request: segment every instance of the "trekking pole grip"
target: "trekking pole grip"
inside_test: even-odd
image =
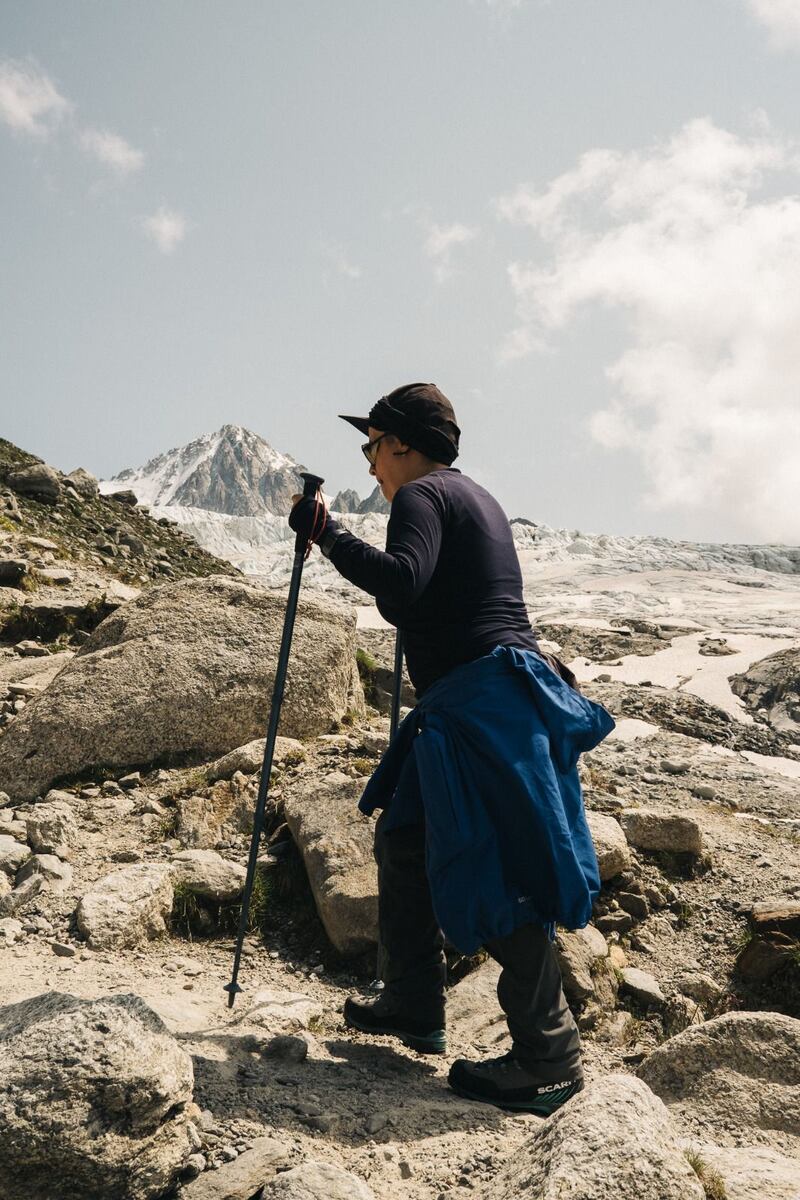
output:
[[[324,481],[324,479],[309,472],[300,472],[300,477],[304,480],[303,493],[303,498],[315,498]],[[295,541],[295,555],[301,553],[305,553],[308,539],[298,532]],[[320,499],[319,503],[323,503]]]
[[[309,472],[299,472],[300,476],[304,481],[303,496],[314,496],[319,488],[323,485],[324,479]]]

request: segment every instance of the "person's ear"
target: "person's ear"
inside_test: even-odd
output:
[[[410,451],[411,447],[408,445],[401,442],[398,442],[401,448],[398,450],[393,450],[392,453],[395,456],[399,456],[406,455]]]

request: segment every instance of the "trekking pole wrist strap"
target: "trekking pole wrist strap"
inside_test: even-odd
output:
[[[322,553],[326,558],[330,558],[332,549],[335,543],[337,538],[347,531],[336,522],[329,519],[327,527],[324,534],[318,543],[320,549]]]

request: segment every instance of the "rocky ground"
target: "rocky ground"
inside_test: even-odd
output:
[[[229,980],[263,746],[243,715],[226,726],[224,702],[240,689],[244,648],[227,639],[194,657],[188,645],[212,603],[233,604],[245,629],[267,627],[261,658],[277,650],[268,602],[231,578],[202,583],[203,563],[169,544],[175,577],[157,585],[182,633],[161,683],[138,670],[136,658],[156,653],[163,604],[148,582],[121,578],[78,537],[38,565],[55,516],[81,503],[59,493],[54,504],[9,490],[2,557],[27,565],[0,593],[6,614],[45,599],[63,614],[46,630],[4,623],[0,656],[0,984],[0,1197],[184,1196],[189,1200],[283,1196],[430,1199],[473,1193],[491,1200],[541,1196],[797,1200],[800,1190],[800,760],[794,726],[800,628],[786,620],[741,648],[741,630],[710,622],[552,622],[539,632],[577,671],[587,693],[614,712],[618,728],[580,764],[586,802],[604,883],[588,930],[558,933],[564,984],[582,1030],[588,1088],[548,1121],[461,1100],[445,1084],[451,1059],[500,1052],[506,1045],[493,964],[450,955],[448,1054],[443,1059],[418,1056],[390,1038],[366,1038],[344,1027],[340,1012],[345,995],[373,987],[376,905],[370,820],[357,815],[357,799],[387,742],[392,633],[319,615],[319,636],[305,639],[302,687],[286,700],[296,736],[279,739],[236,1004],[228,1008]],[[58,778],[64,706],[102,677],[102,691],[122,685],[114,730],[101,703],[86,702],[74,740],[85,766]],[[176,765],[173,722],[147,718],[141,698],[170,693],[177,679],[187,728],[199,728],[192,761]],[[73,599],[98,592],[114,598],[107,624],[66,620]],[[148,739],[148,761],[112,762],[120,727]],[[19,742],[38,748],[40,775],[14,766],[8,750]],[[69,584],[21,582],[51,568],[73,575]],[[711,662],[715,686],[689,690]],[[722,689],[725,662],[744,682]],[[356,646],[366,705],[352,679]],[[148,538],[165,528],[137,514]],[[337,688],[313,686],[316,671]],[[208,574],[233,573],[214,560]]]

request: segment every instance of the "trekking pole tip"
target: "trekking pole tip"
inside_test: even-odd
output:
[[[242,991],[242,989],[236,982],[232,982],[224,986],[223,990],[228,991],[228,1009],[232,1008],[234,1004],[236,995]]]

